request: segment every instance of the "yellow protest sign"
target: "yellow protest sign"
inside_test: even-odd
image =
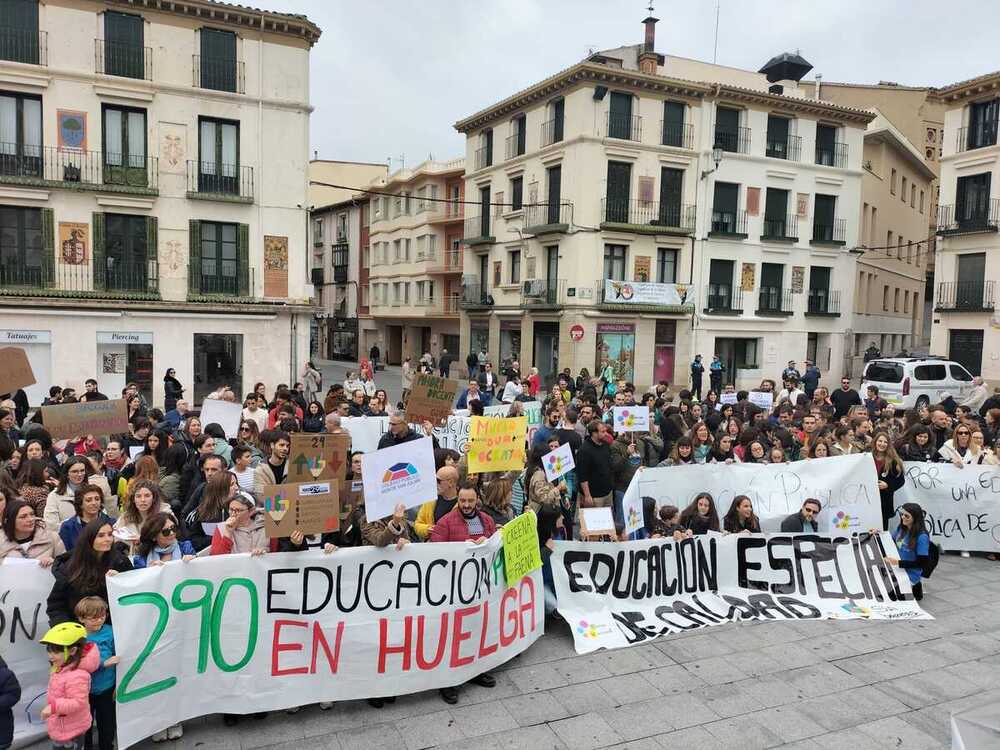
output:
[[[515,585],[526,575],[542,567],[536,517],[533,511],[528,510],[500,528],[503,545],[506,582],[509,587]]]
[[[526,447],[527,417],[499,418],[480,417],[472,416],[470,424],[470,439],[468,453],[468,471],[472,474],[487,472],[523,469],[526,461]]]

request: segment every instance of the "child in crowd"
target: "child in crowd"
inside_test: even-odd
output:
[[[116,719],[114,695],[116,680],[116,666],[121,659],[115,653],[114,637],[111,626],[107,621],[108,606],[104,599],[97,596],[89,596],[81,599],[73,609],[77,619],[85,628],[87,641],[97,647],[100,659],[100,665],[91,677],[90,694],[90,711],[96,722],[99,750],[112,750],[116,734]],[[88,729],[85,741],[85,750],[90,750],[93,746],[91,733]]]
[[[21,688],[17,678],[1,657],[0,659],[0,750],[6,750],[11,746],[13,739],[13,708],[21,698]]]
[[[99,651],[96,645],[87,642],[87,631],[79,623],[65,622],[51,628],[40,641],[46,645],[51,669],[47,693],[47,704],[41,712],[42,719],[46,720],[48,732],[54,750],[83,750],[92,721],[89,700],[92,673],[98,668],[100,662]]]

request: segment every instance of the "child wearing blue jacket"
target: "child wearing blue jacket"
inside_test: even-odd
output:
[[[116,734],[116,718],[114,697],[116,682],[116,671],[115,666],[120,660],[115,651],[114,637],[111,625],[107,623],[108,605],[101,597],[89,596],[80,599],[73,611],[77,619],[87,631],[86,639],[97,646],[99,652],[100,666],[91,676],[90,699],[90,709],[96,723],[99,750],[112,750]],[[85,750],[93,750],[92,732],[88,730],[85,736],[84,745]]]
[[[13,708],[21,698],[21,688],[17,678],[1,657],[0,659],[0,750],[5,750],[11,746],[13,738]]]
[[[899,552],[899,560],[889,559],[889,563],[896,564],[905,570],[910,580],[915,600],[921,600],[923,596],[922,583],[923,571],[927,568],[930,552],[930,538],[925,526],[923,509],[917,503],[905,503],[899,510],[900,523],[893,536]]]

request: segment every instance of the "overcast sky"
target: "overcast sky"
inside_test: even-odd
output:
[[[646,0],[339,0],[260,0],[272,11],[304,13],[324,30],[311,55],[312,145],[324,159],[382,162],[391,156],[394,171],[402,154],[411,166],[432,155],[439,160],[463,155],[463,139],[453,130],[453,122],[581,60],[591,50],[641,42]],[[985,73],[998,67],[995,30],[1000,27],[1000,4],[978,0],[842,0],[838,3],[780,0],[721,0],[718,63],[757,70],[772,55],[796,48],[808,60],[826,81],[875,82],[886,80],[908,85],[943,85]],[[684,3],[656,0],[657,52],[712,61],[716,2],[695,0]]]

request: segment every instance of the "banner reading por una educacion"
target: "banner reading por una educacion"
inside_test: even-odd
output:
[[[328,556],[319,551],[270,554],[255,558],[244,555],[216,556],[127,573],[108,579],[118,655],[118,746],[123,749],[161,729],[190,718],[216,712],[253,713],[319,702],[390,696],[459,685],[521,653],[544,633],[544,597],[540,569],[507,586],[499,533],[483,544],[415,544],[404,547],[341,549]]]
[[[659,539],[625,543],[557,542],[551,560],[558,609],[571,628],[577,653],[630,646],[674,633],[745,619],[774,620],[829,619],[932,619],[914,602],[907,574],[884,559],[899,556],[888,534],[864,534],[851,537],[819,534],[698,536],[682,541]]]

